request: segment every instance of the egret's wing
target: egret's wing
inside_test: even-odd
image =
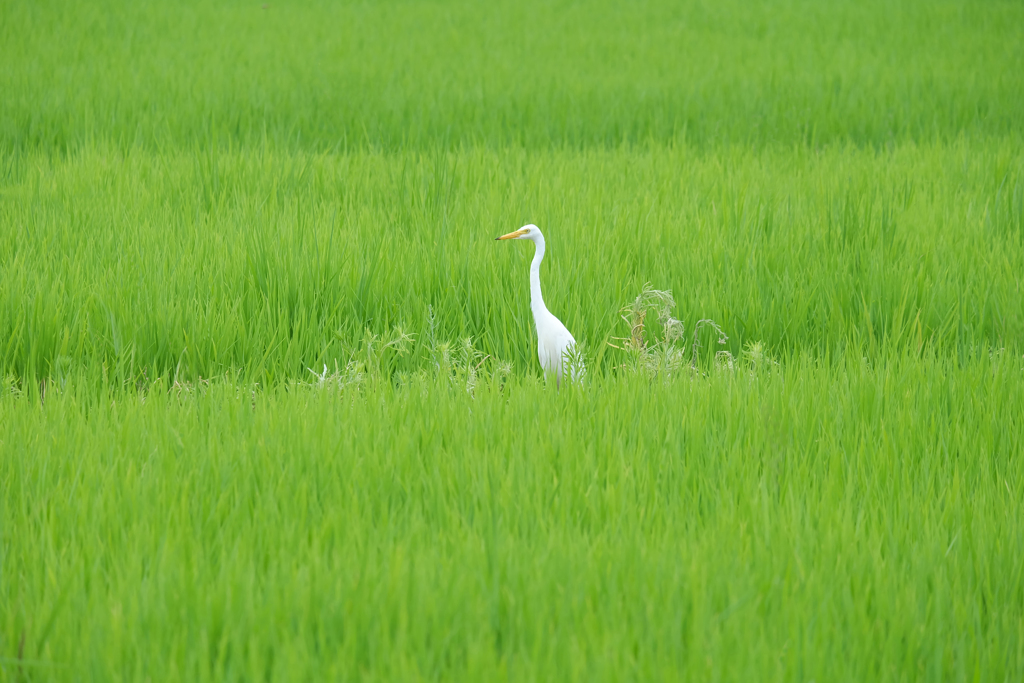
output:
[[[566,354],[576,343],[574,338],[565,326],[554,316],[550,316],[542,325],[538,325],[538,353],[544,373],[554,373],[557,377],[561,377],[564,358]]]

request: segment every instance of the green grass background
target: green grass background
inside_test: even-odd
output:
[[[1019,680],[1024,674],[1024,357],[1024,10],[1017,2],[779,2],[243,3],[0,2],[0,680]],[[695,372],[652,380],[626,372],[610,338],[628,333],[618,311],[648,283],[674,293],[689,352],[696,321],[711,317],[729,334],[724,347],[705,333]],[[529,245],[492,241],[528,221],[542,226],[549,246],[542,276],[546,303],[587,347],[587,384],[555,392],[540,379],[528,299]],[[431,337],[457,345],[466,336],[486,355],[474,391],[437,368]],[[362,381],[316,383],[309,372],[355,360],[364,362]],[[397,326],[415,336],[406,354],[370,349]],[[733,368],[710,358],[719,349],[737,358]],[[754,342],[774,361],[756,362]]]

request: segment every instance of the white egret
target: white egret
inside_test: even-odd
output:
[[[542,232],[536,225],[528,224],[518,230],[496,238],[496,240],[523,239],[532,241],[535,245],[535,253],[531,264],[530,275],[531,306],[538,339],[538,356],[545,375],[554,373],[558,385],[564,372],[563,363],[576,345],[575,339],[559,319],[549,312],[542,297],[540,282],[540,266],[545,254],[545,242]],[[572,380],[577,380],[583,369],[582,364],[572,367]]]

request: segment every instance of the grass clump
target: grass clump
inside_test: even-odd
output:
[[[705,329],[715,333],[717,345],[723,345],[729,340],[719,325],[710,319],[701,319],[694,325],[693,338],[688,352],[682,341],[685,331],[685,325],[682,321],[673,317],[675,301],[670,290],[656,290],[647,282],[638,296],[620,310],[621,319],[629,326],[629,336],[612,338],[620,344],[608,344],[626,353],[627,361],[619,368],[632,374],[645,376],[650,379],[661,378],[666,381],[678,377],[684,370],[690,373],[699,371],[697,365],[702,345],[700,339],[701,331]],[[750,342],[751,351],[743,357],[750,358],[754,367],[764,365],[765,357],[762,342]],[[733,368],[733,356],[728,351],[720,350],[714,356],[715,362]],[[648,315],[654,313],[661,336],[648,323]]]

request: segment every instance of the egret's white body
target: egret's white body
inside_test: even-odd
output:
[[[538,357],[545,375],[553,374],[559,383],[564,371],[563,366],[567,354],[575,347],[576,341],[564,324],[547,309],[542,296],[540,281],[540,266],[545,254],[545,241],[542,233],[536,225],[528,224],[520,229],[497,238],[497,240],[514,239],[523,239],[532,241],[535,245],[535,253],[531,264],[530,275],[531,306],[538,339]],[[577,380],[582,367],[572,367],[572,379]]]

